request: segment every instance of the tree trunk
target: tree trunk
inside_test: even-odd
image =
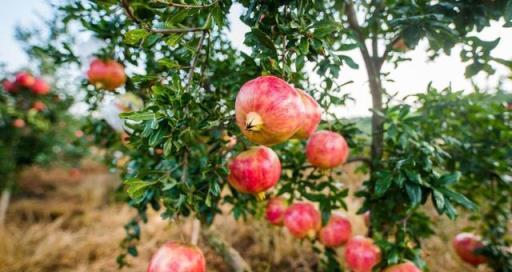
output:
[[[191,244],[195,246],[198,244],[199,236],[201,229],[201,223],[198,219],[194,219],[192,225],[191,240]]]
[[[3,190],[0,200],[0,227],[1,229],[4,225],[10,198],[11,191],[7,188]]]
[[[209,229],[203,228],[202,232],[201,232],[207,244],[217,253],[222,257],[224,261],[229,267],[230,271],[239,272],[250,272],[252,271],[250,267],[246,261],[242,257],[237,250],[233,248],[225,241],[220,237],[212,227]]]

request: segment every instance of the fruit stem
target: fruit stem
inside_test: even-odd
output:
[[[263,120],[259,114],[255,112],[249,112],[246,117],[246,130],[254,132],[260,131],[262,129],[263,125]]]
[[[260,201],[265,200],[266,197],[264,192],[259,192],[261,193],[258,193],[255,195],[256,199]]]
[[[309,230],[307,233],[307,237],[311,240],[315,239],[316,235],[316,231],[314,230]]]

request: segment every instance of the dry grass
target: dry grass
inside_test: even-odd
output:
[[[134,215],[134,211],[122,204],[113,202],[113,192],[119,182],[115,175],[108,173],[105,168],[89,163],[82,166],[82,176],[78,178],[71,177],[66,170],[54,169],[47,171],[33,169],[24,173],[22,180],[23,195],[13,201],[8,214],[8,223],[5,229],[0,231],[0,272],[65,271],[118,271],[115,259],[120,252],[119,244],[124,236],[123,225]],[[283,229],[273,228],[263,222],[252,220],[245,222],[235,222],[227,211],[225,215],[217,217],[214,224],[216,229],[248,260],[255,271],[316,271],[318,261],[307,242],[302,243],[291,238]],[[189,240],[191,225],[189,220],[165,222],[155,213],[150,213],[148,224],[143,226],[142,241],[139,246],[139,257],[128,259],[132,266],[124,271],[144,271],[151,254],[165,241],[173,239]],[[454,223],[442,217],[435,217],[438,234],[425,243],[424,255],[433,272],[451,271],[486,271],[485,268],[475,269],[465,265],[455,256],[449,244],[452,237],[460,229],[468,223],[463,219]],[[362,234],[366,232],[362,217],[354,215],[359,205],[358,200],[349,195],[349,209],[347,213],[353,224],[355,234]],[[228,271],[221,258],[200,242],[200,246],[204,249],[210,271]],[[342,180],[353,191],[358,187],[363,177],[349,168]]]

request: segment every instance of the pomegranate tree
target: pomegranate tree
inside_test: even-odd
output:
[[[91,62],[88,72],[87,73],[88,79],[91,84],[95,85],[100,88],[103,88],[107,90],[113,90],[125,84],[126,78],[124,68],[121,64],[114,60],[109,59],[107,60],[96,59]]]
[[[344,137],[337,133],[329,131],[318,131],[311,136],[306,147],[306,155],[309,162],[314,166],[325,169],[336,167],[346,162],[349,154],[349,147]]]
[[[373,268],[381,261],[381,252],[379,247],[375,245],[372,239],[361,236],[356,236],[351,238],[346,245],[344,256],[346,266],[354,272],[371,272]]]
[[[272,149],[264,146],[256,146],[258,147],[253,147],[239,154],[230,161],[228,165],[229,171],[228,181],[234,188],[240,192],[256,195],[260,198],[264,197],[264,192],[274,186],[279,180],[281,173],[281,164],[277,155]]]
[[[281,197],[274,197],[268,201],[265,212],[265,216],[267,220],[270,224],[277,225],[283,225],[284,215],[288,205],[286,200]]]
[[[206,262],[203,253],[198,247],[172,241],[166,243],[158,249],[156,253],[153,256],[148,267],[147,272],[206,272]]]
[[[301,239],[306,237],[310,238],[314,238],[321,227],[321,217],[319,212],[312,203],[302,202],[292,204],[285,212],[284,217],[284,225],[293,236]]]
[[[482,264],[486,262],[486,258],[474,251],[482,247],[485,245],[481,242],[481,238],[471,233],[460,233],[453,238],[452,244],[458,256],[464,261],[472,265],[476,266]]]
[[[314,98],[304,91],[300,89],[296,89],[299,93],[304,104],[305,111],[304,116],[301,121],[300,127],[293,137],[301,139],[306,139],[310,137],[316,130],[321,120],[321,116],[322,112],[321,108]]]
[[[299,93],[285,81],[275,76],[262,76],[248,82],[243,85],[237,95],[235,105],[236,121],[242,133],[252,142],[264,145],[272,145],[284,142],[290,138],[297,132],[300,127],[304,117],[304,104]]]
[[[345,217],[339,214],[334,213],[331,216],[327,224],[320,230],[319,235],[319,241],[324,245],[328,247],[339,247],[343,245],[348,241],[352,234],[352,227],[350,221]]]
[[[391,266],[383,270],[383,272],[421,272],[421,271],[414,263],[407,261],[407,262]]]

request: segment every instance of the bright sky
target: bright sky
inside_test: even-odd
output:
[[[396,69],[390,66],[384,66],[385,72],[390,72],[390,77],[395,81],[385,83],[386,89],[392,93],[399,91],[399,97],[424,91],[431,80],[435,87],[443,88],[451,84],[454,89],[472,90],[471,80],[465,79],[464,74],[465,65],[459,59],[460,48],[456,48],[450,56],[441,56],[433,62],[429,62],[425,51],[426,46],[424,42],[415,50],[407,53],[403,56],[413,60],[403,63]],[[19,47],[14,39],[14,28],[16,24],[32,25],[38,22],[37,14],[47,17],[51,14],[46,0],[23,0],[21,1],[3,1],[0,11],[0,62],[6,62],[10,70],[17,69],[27,64],[28,60]],[[371,104],[366,75],[359,52],[355,50],[351,55],[360,66],[357,71],[346,67],[341,70],[340,82],[355,81],[350,85],[346,86],[344,90],[352,95],[356,101],[339,110],[339,115],[345,117],[368,116]],[[502,28],[500,23],[495,23],[479,37],[490,40],[500,37],[501,42],[493,54],[502,58],[512,60],[512,28]],[[229,36],[235,46],[245,51],[246,49],[243,45],[244,33],[249,29],[238,18],[242,11],[241,6],[234,6],[231,11],[230,18],[232,29]],[[481,73],[472,79],[478,86],[492,88],[497,85],[498,79],[510,75],[510,70],[497,65],[497,73],[489,78]],[[512,82],[507,82],[507,88],[512,91]],[[310,80],[317,81],[318,77],[313,74]]]

